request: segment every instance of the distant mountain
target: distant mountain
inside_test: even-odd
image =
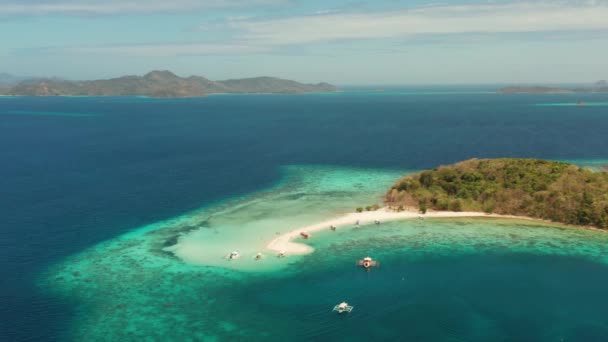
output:
[[[220,81],[212,81],[200,76],[192,76],[185,78],[180,77],[169,71],[153,71],[141,76],[126,76],[105,80],[73,81],[50,79],[43,79],[24,81],[9,89],[7,93],[11,95],[42,96],[55,96],[60,95],[75,96],[146,96],[168,98],[191,97],[198,97],[216,93],[296,93],[319,92],[335,92],[337,88],[327,83],[311,84],[305,84],[289,80],[270,77],[261,77]]]
[[[255,77],[257,78],[235,79],[227,80],[218,82],[234,92],[245,93],[253,92],[266,93],[287,93],[310,92],[333,92],[337,90],[336,87],[327,83],[309,84],[304,84],[294,81],[281,79],[270,77]]]
[[[569,89],[552,87],[532,86],[514,86],[510,87],[507,87],[497,90],[498,93],[510,94],[515,93],[543,93],[547,94],[564,93],[573,93],[574,91]]]
[[[26,77],[16,76],[11,74],[5,73],[0,73],[0,86],[4,87],[13,86],[27,79]]]
[[[580,93],[596,93],[600,92],[603,93],[608,92],[608,85],[605,84],[605,81],[599,81],[592,87],[566,88],[555,87],[535,86],[514,86],[502,88],[496,91],[497,93],[508,94],[526,93],[535,94],[557,94]]]

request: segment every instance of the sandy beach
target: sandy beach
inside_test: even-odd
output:
[[[267,248],[275,252],[284,252],[288,255],[301,255],[313,252],[313,248],[305,244],[294,241],[295,239],[300,238],[300,233],[305,232],[311,235],[316,232],[328,229],[332,226],[339,227],[349,225],[355,225],[357,221],[362,225],[374,224],[376,221],[383,222],[408,219],[431,218],[454,218],[477,217],[509,218],[530,219],[526,217],[492,214],[488,214],[481,212],[461,212],[439,211],[428,211],[425,215],[415,211],[395,211],[385,208],[381,208],[375,211],[367,211],[359,213],[355,212],[321,222],[310,225],[299,227],[276,237],[267,244]]]

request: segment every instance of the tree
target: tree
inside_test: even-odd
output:
[[[426,188],[430,187],[433,183],[433,179],[432,172],[430,171],[425,171],[420,174],[419,181],[423,187],[424,186]]]
[[[426,201],[420,201],[419,205],[419,209],[420,213],[425,214],[427,211],[427,206]]]

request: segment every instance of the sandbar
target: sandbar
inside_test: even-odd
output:
[[[515,216],[509,215],[489,214],[481,212],[461,212],[439,211],[429,211],[424,214],[412,210],[398,211],[391,210],[385,207],[374,211],[355,212],[310,225],[299,227],[282,234],[271,240],[267,245],[267,249],[277,252],[283,252],[287,255],[302,255],[311,253],[315,250],[310,246],[293,240],[300,238],[300,241],[306,241],[301,238],[300,234],[304,232],[312,236],[312,233],[329,229],[333,226],[337,228],[345,226],[359,225],[366,225],[391,221],[410,219],[439,218],[456,218],[479,217],[522,219],[533,219],[528,217]]]

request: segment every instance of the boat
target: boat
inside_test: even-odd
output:
[[[335,225],[331,225],[330,228],[332,231],[335,231],[337,227]]]
[[[301,232],[300,235],[302,238],[307,239],[311,236],[306,232]]]
[[[283,250],[281,251],[277,254],[278,259],[279,258],[282,258],[286,256],[286,252]]]
[[[263,258],[263,257],[262,253],[257,253],[255,257],[255,260],[259,260]]]
[[[227,255],[227,259],[232,260],[238,259],[240,256],[240,255],[239,251],[235,251],[237,250],[234,251]]]
[[[355,308],[352,306],[348,305],[348,303],[344,302],[341,303],[334,306],[333,311],[337,311],[340,314],[345,313],[349,313]]]
[[[361,260],[357,261],[356,264],[357,266],[361,266],[365,268],[366,269],[368,269],[372,267],[377,267],[381,264],[379,262],[374,260],[370,257],[366,257]]]

